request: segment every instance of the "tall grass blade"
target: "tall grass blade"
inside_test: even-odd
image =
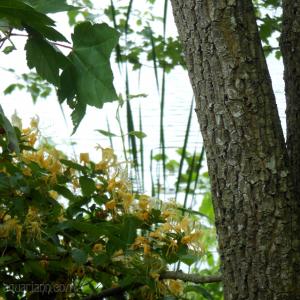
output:
[[[155,187],[153,173],[153,149],[151,149],[150,154],[150,169],[151,185],[151,196],[154,197],[155,197]]]
[[[153,36],[153,32],[150,26],[150,24],[148,24],[148,28],[150,40],[151,46],[151,56],[153,64],[155,77],[157,89],[159,92],[159,85],[158,74],[157,61],[157,57],[156,53],[154,37]]]
[[[125,160],[128,161],[126,149],[125,139],[124,136],[125,136],[124,133],[122,126],[122,125],[120,117],[120,107],[119,105],[117,109],[116,116],[117,122],[119,126],[120,134],[122,142],[123,153],[124,155]]]
[[[168,6],[168,0],[165,0],[164,5],[163,23],[163,36],[165,40],[166,32],[167,16]]]
[[[166,186],[166,147],[165,143],[164,126],[164,116],[165,96],[165,69],[163,68],[162,84],[161,95],[160,115],[160,144],[162,157],[163,177],[163,184],[165,188]]]
[[[181,181],[181,176],[184,162],[186,154],[186,152],[188,141],[190,129],[192,117],[193,107],[194,103],[194,99],[193,97],[192,101],[189,114],[188,121],[185,134],[184,142],[182,150],[180,162],[179,167],[177,180],[176,184],[175,199],[177,199],[179,188]]]
[[[111,134],[110,136],[109,134],[109,140],[111,149],[114,149],[112,138]],[[106,116],[107,130],[110,134],[111,132],[109,122],[107,117]]]
[[[140,157],[141,179],[142,190],[144,191],[145,187],[144,175],[144,144],[143,139],[140,139]],[[139,105],[139,131],[142,132],[143,132],[142,120],[142,116],[141,105]]]
[[[126,43],[127,41],[127,37],[129,26],[129,21],[132,9],[133,0],[130,0],[128,6],[126,14],[125,29],[125,33]]]
[[[116,11],[115,6],[113,0],[110,1],[111,5],[112,19],[114,27],[117,31],[118,28],[116,18]],[[118,43],[115,48],[116,52],[116,59],[118,64],[119,72],[121,69],[121,65],[120,65],[122,60],[121,55],[121,48],[119,43]]]
[[[133,116],[129,97],[129,83],[128,72],[127,63],[126,66],[126,72],[125,76],[126,76],[125,82],[126,90],[126,100],[127,120],[127,125],[128,133],[135,131],[134,124]],[[134,135],[128,134],[128,138],[129,148],[131,151],[132,158],[133,162],[133,165],[135,172],[137,183],[138,188],[140,184],[139,178],[138,165],[138,152],[137,147],[136,138]]]
[[[195,195],[196,197],[195,191],[196,191],[199,179],[200,171],[201,170],[204,159],[205,150],[203,145],[200,154],[199,159],[197,163],[195,173],[196,171],[196,177],[194,182],[194,186],[193,188],[194,192],[191,204],[191,209],[195,200]]]
[[[183,206],[184,210],[185,209],[187,208],[187,204],[188,196],[190,192],[190,188],[192,180],[193,174],[193,170],[195,169],[196,157],[196,150],[195,148],[194,153],[192,158],[191,167],[190,165],[190,170],[187,183],[185,192],[185,196]],[[184,212],[181,213],[184,214]]]

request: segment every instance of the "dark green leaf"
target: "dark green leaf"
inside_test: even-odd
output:
[[[94,193],[94,192],[96,189],[95,183],[93,179],[89,178],[86,176],[81,176],[79,179],[80,184],[83,196],[87,196],[87,197]]]
[[[113,76],[110,64],[110,55],[118,40],[119,36],[118,32],[106,24],[92,24],[88,22],[83,22],[76,26],[72,36],[73,44],[73,50],[69,56],[69,58],[73,64],[72,76],[63,72],[61,79],[61,87],[59,93],[61,103],[66,98],[70,97],[76,94],[77,105],[72,115],[73,122],[75,127],[75,131],[84,115],[87,104],[95,107],[102,108],[103,104],[117,99],[117,96],[113,84]]]
[[[4,113],[2,108],[0,104],[0,126],[4,131],[5,132],[8,143],[8,147],[10,150],[15,152],[18,153],[20,152],[18,141],[15,130],[9,121],[4,114]]]
[[[59,86],[60,79],[59,78],[59,70],[63,68],[68,62],[67,58],[54,46],[52,45],[44,39],[38,36],[32,36],[28,38],[28,39],[25,47],[28,67],[31,69],[36,68],[37,73],[43,78],[57,86]]]
[[[80,123],[84,116],[86,111],[86,105],[87,104],[78,102],[75,107],[71,115],[72,120],[74,128],[72,134],[74,134],[75,133],[77,129],[80,124]]]
[[[73,249],[71,253],[71,255],[75,262],[79,264],[84,264],[86,262],[87,258],[87,253],[80,249]]]
[[[60,162],[66,166],[75,170],[82,171],[86,171],[87,169],[87,168],[81,165],[76,163],[69,160],[61,159]]]
[[[65,11],[69,11],[79,9],[78,7],[75,7],[66,3],[66,0],[26,0],[27,3],[38,11],[45,14],[51,13],[55,13]]]
[[[203,296],[205,298],[203,299],[214,300],[213,296],[201,285],[188,285],[190,286],[186,286],[184,290],[185,293],[190,292],[195,292]]]
[[[0,18],[4,18],[8,20],[9,24],[13,27],[20,29],[26,29],[30,34],[32,30],[37,32],[42,35],[46,38],[53,41],[63,41],[67,42],[66,38],[60,33],[53,28],[55,22],[50,18],[44,14],[37,11],[30,6],[26,4],[21,1],[15,0],[14,1],[0,0]]]

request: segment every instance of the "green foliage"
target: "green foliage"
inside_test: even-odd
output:
[[[116,30],[112,29],[106,24],[93,24],[86,22],[76,25],[72,37],[73,47],[63,44],[56,44],[57,41],[68,42],[64,36],[55,29],[55,22],[45,14],[75,9],[75,7],[69,5],[64,1],[58,1],[54,0],[48,1],[38,0],[24,1],[18,0],[14,1],[0,0],[0,18],[5,25],[4,37],[1,41],[1,47],[7,41],[11,41],[11,37],[20,34],[15,34],[13,30],[16,29],[26,31],[28,36],[27,42],[25,47],[28,67],[31,69],[35,69],[39,76],[55,86],[58,90],[58,96],[61,103],[67,98],[70,108],[73,110],[72,117],[75,132],[85,114],[86,106],[89,105],[101,108],[105,102],[116,100],[117,96],[113,84],[113,75],[110,66],[110,56],[111,52],[117,43],[119,36]],[[71,51],[67,57],[56,46],[69,47]],[[9,54],[14,48],[13,44],[4,48],[4,53]],[[6,93],[10,93],[15,87],[22,88],[16,84],[6,88]],[[37,95],[33,97],[36,99]]]
[[[2,255],[0,261],[0,289],[4,297],[14,297],[23,296],[20,290],[9,291],[9,286],[16,284],[49,284],[53,286],[63,283],[68,289],[68,293],[51,292],[52,298],[67,297],[78,298],[117,285],[125,287],[136,287],[128,292],[140,299],[159,298],[165,296],[179,296],[179,291],[172,288],[173,280],[159,280],[159,274],[165,271],[172,263],[181,261],[190,265],[200,259],[200,245],[201,227],[197,225],[196,219],[183,218],[175,203],[162,203],[145,195],[134,194],[121,163],[117,162],[116,157],[111,149],[102,149],[102,158],[98,163],[90,161],[87,153],[81,153],[79,162],[72,161],[53,147],[40,145],[34,148],[39,137],[38,120],[32,120],[31,127],[20,130],[12,127],[7,119],[0,125],[16,134],[7,138],[3,131],[0,136],[1,159],[0,180],[0,249]],[[20,150],[19,154],[9,151],[9,145],[14,138],[18,143]],[[91,286],[86,286],[85,282],[90,282]]]

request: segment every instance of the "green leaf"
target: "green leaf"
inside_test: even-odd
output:
[[[45,270],[39,262],[40,261],[34,261],[26,260],[24,264],[24,272],[31,280],[35,277],[42,279],[46,278],[47,274]]]
[[[79,179],[80,184],[83,196],[85,196],[87,197],[94,193],[94,192],[96,189],[95,183],[93,179],[89,178],[86,176],[81,176]]]
[[[199,261],[199,255],[195,255],[195,254],[188,253],[188,254],[179,255],[180,260],[187,265],[190,266],[196,262]]]
[[[87,168],[81,165],[76,163],[69,160],[61,159],[60,162],[66,166],[75,170],[84,172],[85,170],[86,172]]]
[[[16,49],[14,46],[7,46],[7,48],[6,46],[2,52],[5,54],[8,54],[12,52],[12,51]]]
[[[14,1],[0,0],[0,18],[5,18],[12,27],[20,29],[26,29],[30,33],[33,31],[35,31],[42,35],[46,38],[53,41],[61,41],[68,42],[64,36],[53,28],[55,22],[50,18],[44,14],[37,11],[30,6],[26,4],[21,1],[15,0]]]
[[[200,207],[199,212],[205,215],[209,218],[211,222],[214,222],[214,212],[212,202],[211,192],[207,192],[204,196]]]
[[[10,150],[15,152],[18,153],[20,152],[18,140],[15,130],[9,121],[6,117],[2,108],[0,104],[0,126],[4,131],[5,132],[8,143],[8,147]]]
[[[110,102],[118,98],[113,85],[113,76],[110,64],[110,55],[118,40],[119,36],[118,32],[106,24],[92,24],[88,22],[84,22],[77,25],[72,36],[73,44],[73,50],[68,57],[73,64],[72,78],[70,74],[66,75],[65,70],[61,76],[61,86],[58,92],[61,102],[66,98],[70,97],[75,94],[78,102],[78,106],[77,110],[72,117],[74,125],[78,126],[84,114],[81,113],[87,104],[101,109],[105,102]],[[70,73],[70,69],[66,71]]]
[[[73,121],[73,126],[74,126],[72,134],[74,134],[76,131],[78,127],[86,112],[86,104],[84,103],[80,103],[78,102],[75,107],[71,115],[72,123]]]
[[[69,11],[79,9],[79,7],[71,6],[73,5],[68,5],[66,2],[66,0],[26,0],[27,3],[38,11],[45,14],[51,13],[55,13],[65,11]]]
[[[4,256],[0,257],[0,266],[4,266],[5,268],[5,265],[9,262],[11,263],[13,261],[18,261],[18,258],[13,256]]]
[[[97,268],[98,266],[103,268],[104,267],[109,264],[110,260],[109,255],[108,257],[107,253],[103,252],[104,253],[99,253],[98,255],[94,256],[93,260],[93,264],[94,263]]]
[[[124,218],[121,230],[120,231],[120,236],[123,241],[128,245],[133,243],[137,235],[137,230],[141,224],[141,221],[135,217],[132,217],[128,216]]]
[[[73,249],[71,253],[71,255],[75,262],[79,264],[84,264],[87,260],[87,253],[80,249]]]
[[[99,129],[97,130],[95,130],[105,136],[110,137],[116,137],[117,135],[111,132]]]
[[[59,74],[59,70],[69,63],[68,62],[67,58],[61,53],[59,49],[52,45],[44,39],[40,37],[36,36],[32,36],[28,38],[28,39],[25,47],[28,67],[31,69],[36,68],[37,73],[43,78],[57,86],[59,86],[60,81]]]
[[[196,292],[196,293],[201,295],[205,298],[203,299],[214,300],[213,296],[201,285],[188,285],[190,286],[186,286],[184,290],[184,293],[192,292]]]
[[[134,136],[140,139],[142,139],[146,137],[147,136],[144,132],[140,131],[132,131],[128,133],[129,135]]]
[[[53,191],[54,190],[67,199],[71,200],[75,200],[76,196],[67,188],[65,186],[59,185],[57,185],[53,187]]]

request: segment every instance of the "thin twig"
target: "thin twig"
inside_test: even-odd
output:
[[[67,48],[72,50],[73,48],[70,46],[55,42],[51,41],[49,41],[51,44],[62,47]],[[9,35],[12,36],[18,36],[23,37],[27,37],[30,35],[24,34],[19,34],[13,33]]]

